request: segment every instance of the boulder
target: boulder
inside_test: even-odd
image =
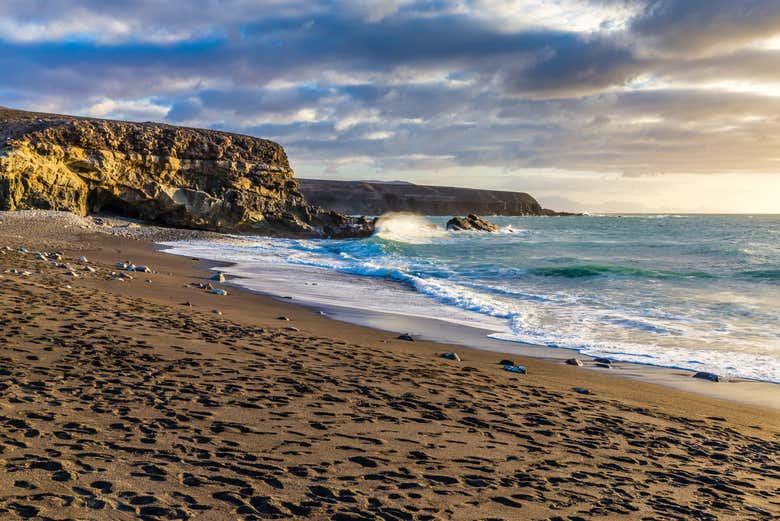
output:
[[[366,236],[373,232],[373,220],[349,217],[310,205],[300,193],[285,151],[279,144],[265,139],[211,130],[186,128],[163,124],[114,121],[18,111],[0,107],[0,210],[35,209],[62,210],[80,214],[107,212],[170,226],[236,233],[343,237]]]
[[[500,229],[498,226],[474,214],[470,214],[465,217],[455,217],[449,220],[446,224],[447,230],[454,231],[475,231],[496,232]]]

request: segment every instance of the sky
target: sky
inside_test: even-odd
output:
[[[189,0],[0,0],[0,105],[21,109],[222,129],[272,139],[284,145],[298,177],[341,179],[403,180],[429,184],[526,191],[553,209],[599,212],[725,212],[780,213],[780,0]]]

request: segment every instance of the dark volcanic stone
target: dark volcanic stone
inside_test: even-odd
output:
[[[449,220],[446,224],[447,230],[456,231],[476,231],[495,232],[499,230],[498,226],[474,214],[470,214],[463,218],[455,217]]]
[[[708,372],[698,372],[693,375],[694,379],[695,378],[703,379],[714,382],[720,382],[722,378],[718,375],[714,373]]]

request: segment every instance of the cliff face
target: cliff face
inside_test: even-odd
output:
[[[534,198],[526,193],[446,187],[417,185],[406,183],[380,183],[356,181],[336,181],[301,179],[301,191],[309,202],[328,209],[354,215],[379,215],[386,212],[407,212],[428,215],[462,215],[466,214],[519,216],[520,215],[557,215],[557,213],[542,208]]]
[[[81,214],[104,211],[174,226],[229,232],[338,236],[365,235],[372,231],[368,221],[349,218],[308,204],[300,193],[283,147],[271,141],[236,134],[151,123],[134,123],[25,112],[0,108],[0,210],[43,209],[66,210]]]

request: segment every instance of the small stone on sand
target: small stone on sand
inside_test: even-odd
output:
[[[709,372],[698,372],[693,375],[694,378],[702,379],[714,382],[719,382],[723,379],[719,375]]]
[[[509,365],[504,365],[504,370],[520,374],[527,374],[527,370],[525,367],[521,366]]]

